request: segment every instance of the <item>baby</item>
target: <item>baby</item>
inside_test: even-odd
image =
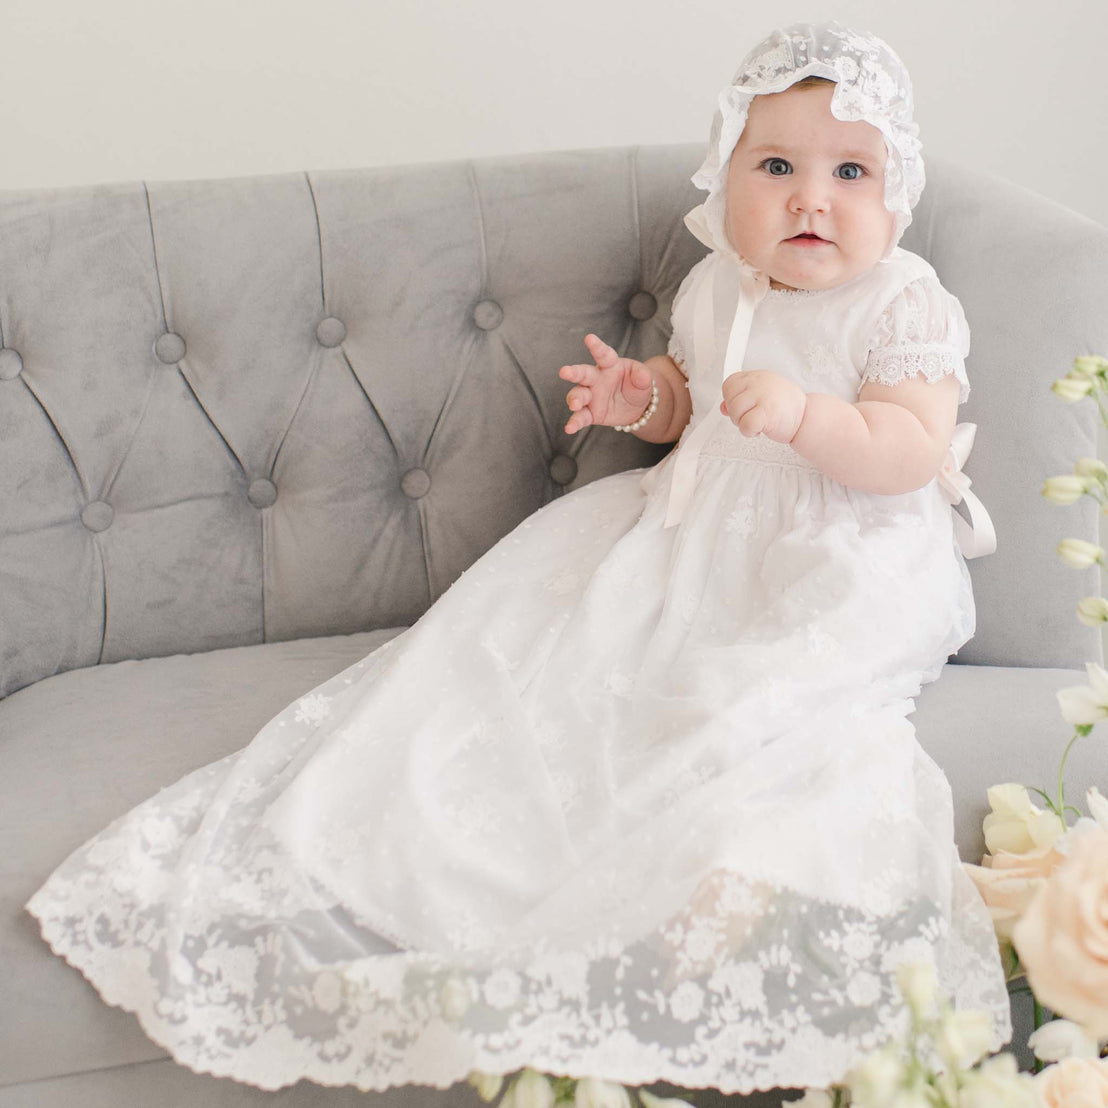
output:
[[[817,291],[838,288],[875,269],[898,238],[895,214],[886,207],[886,144],[880,131],[867,122],[837,119],[830,108],[836,85],[825,78],[809,77],[780,92],[758,95],[750,106],[746,126],[730,158],[726,181],[726,234],[736,253],[767,276],[772,289]],[[910,376],[891,385],[866,380],[854,402],[820,392],[807,391],[795,380],[769,367],[738,370],[723,381],[721,409],[746,437],[758,435],[789,445],[821,471],[844,485],[882,494],[915,491],[935,477],[949,448],[959,399],[959,381],[953,374],[934,380]],[[562,366],[560,377],[577,383],[566,396],[572,413],[564,429],[571,434],[591,424],[619,425],[635,422],[633,434],[652,442],[674,442],[689,423],[692,405],[682,367],[666,354],[642,363],[623,357],[591,333],[585,340],[596,364]],[[642,422],[655,382],[659,385],[656,410]]]

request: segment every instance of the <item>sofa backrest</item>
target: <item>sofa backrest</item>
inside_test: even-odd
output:
[[[663,451],[602,428],[567,437],[562,364],[586,359],[582,336],[591,330],[640,359],[665,350],[672,294],[702,251],[680,219],[702,196],[688,181],[703,151],[698,144],[521,156],[437,165],[170,183],[131,183],[0,195],[0,696],[55,672],[103,662],[409,623],[497,538],[550,498],[606,473],[656,461]],[[1108,349],[1108,231],[1040,197],[949,165],[937,164],[904,245],[928,257],[966,308],[974,334],[969,370],[974,393],[966,413],[982,425],[968,470],[998,524],[1001,550],[972,565],[979,601],[979,633],[959,660],[1020,665],[1075,665],[1099,654],[1097,637],[1072,619],[1073,606],[1096,582],[1059,566],[1051,548],[1063,534],[1093,535],[1095,506],[1055,509],[1038,498],[1040,481],[1095,449],[1095,414],[1090,405],[1064,406],[1046,391],[1076,354]]]

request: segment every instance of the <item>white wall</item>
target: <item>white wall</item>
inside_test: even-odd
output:
[[[124,180],[194,178],[446,159],[537,150],[705,140],[716,95],[747,48],[774,26],[801,19],[833,18],[880,33],[902,55],[914,77],[923,148],[1011,177],[1103,222],[1108,183],[1108,81],[1102,45],[1108,40],[1108,0],[895,0],[826,0],[821,4],[777,0],[318,0],[4,0],[0,103],[0,189]]]

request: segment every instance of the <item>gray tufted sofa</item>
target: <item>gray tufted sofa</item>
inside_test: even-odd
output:
[[[476,1104],[470,1091],[401,1090],[375,1096],[302,1084],[273,1095],[183,1070],[143,1036],[132,1016],[104,1006],[78,973],[50,955],[21,906],[56,863],[104,824],[185,772],[242,746],[271,715],[414,620],[476,557],[539,505],[603,474],[657,460],[660,450],[599,428],[568,438],[560,364],[584,358],[583,335],[591,329],[638,358],[664,351],[673,291],[702,251],[680,219],[701,197],[687,181],[702,154],[700,144],[524,156],[444,165],[0,194],[0,924],[0,1108]],[[918,737],[952,780],[962,858],[979,860],[985,786],[1008,779],[1047,784],[1066,736],[1052,694],[1100,652],[1098,637],[1072,618],[1075,601],[1098,590],[1095,574],[1064,569],[1052,549],[1063,535],[1094,536],[1095,506],[1054,509],[1037,495],[1041,481],[1095,450],[1095,412],[1055,400],[1047,389],[1079,353],[1108,352],[1108,230],[1001,180],[936,161],[905,245],[927,257],[962,301],[973,329],[968,417],[981,425],[968,471],[998,525],[1000,552],[973,564],[980,631],[918,703]],[[1097,777],[1092,740],[1072,757],[1073,796]]]

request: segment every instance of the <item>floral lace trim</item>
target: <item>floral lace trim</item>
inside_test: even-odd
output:
[[[667,354],[674,362],[681,373],[688,379],[689,375],[687,367],[687,359],[683,344],[676,331],[671,336],[667,348]]]
[[[957,352],[948,347],[927,344],[923,345],[903,345],[881,348],[871,352],[863,376],[863,384],[867,381],[892,386],[912,377],[923,376],[930,384],[950,375],[955,376],[961,385],[959,403],[964,403],[968,399],[970,388],[963,360]]]
[[[769,287],[765,294],[766,299],[802,300],[833,291],[835,289],[815,289],[811,290],[785,287],[779,288]]]
[[[743,1093],[782,1086],[827,1086],[887,1039],[903,1032],[907,1016],[895,985],[896,966],[911,959],[937,963],[941,986],[959,1007],[984,1007],[994,1013],[993,1050],[1010,1037],[1009,1007],[995,951],[973,947],[949,927],[936,905],[920,900],[881,912],[819,901],[773,883],[718,871],[702,882],[695,903],[644,939],[626,946],[604,939],[583,950],[534,949],[526,961],[477,970],[414,951],[358,956],[347,943],[341,957],[320,962],[310,947],[324,936],[352,934],[340,908],[300,912],[288,921],[262,922],[245,912],[206,916],[186,899],[180,920],[165,913],[171,876],[155,862],[141,879],[120,884],[86,860],[84,874],[65,867],[29,903],[51,948],[84,973],[108,1003],[135,1013],[147,1035],[193,1071],[231,1077],[272,1091],[300,1080],[378,1090],[409,1082],[447,1088],[473,1069],[503,1073],[528,1065],[550,1073],[598,1076],[636,1086],[657,1081]],[[968,880],[958,869],[951,913],[985,914]]]
[[[778,465],[818,472],[815,466],[796,452],[789,444],[778,442],[761,435],[750,437],[744,435],[731,422],[720,419],[718,430],[714,431],[702,449],[701,456],[746,460],[762,464]]]

